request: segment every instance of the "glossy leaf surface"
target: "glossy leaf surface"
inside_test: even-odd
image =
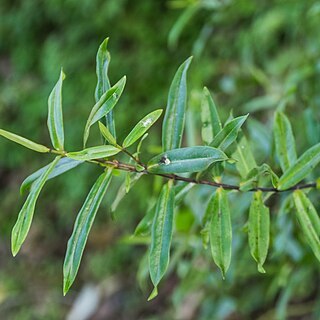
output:
[[[215,162],[227,160],[227,156],[221,151],[218,149],[206,146],[196,146],[194,147],[190,147],[171,150],[163,153],[155,157],[149,161],[147,167],[149,172],[154,173],[164,173],[162,174],[171,173],[198,172],[204,170],[211,164]]]
[[[320,160],[320,143],[309,149],[299,157],[297,161],[287,170],[284,173],[280,178],[278,185],[278,190],[284,190],[291,187],[295,185],[302,180],[319,164]]]
[[[123,147],[126,148],[130,146],[143,136],[149,129],[158,119],[161,115],[163,110],[161,108],[150,113],[137,123],[137,124],[128,135],[125,139],[123,143]]]
[[[50,151],[50,149],[44,146],[39,144],[20,136],[10,132],[0,129],[0,136],[2,136],[9,140],[10,140],[25,147],[37,152],[44,153],[46,153]]]
[[[87,240],[90,231],[94,221],[97,211],[106,192],[112,176],[112,171],[110,170],[103,173],[97,180],[92,187],[81,209],[77,216],[72,234],[68,242],[64,263],[63,270],[64,279],[63,284],[63,290],[65,296],[74,281],[80,265],[80,263]]]
[[[61,70],[59,79],[52,91],[48,99],[48,115],[47,124],[49,131],[50,136],[53,147],[57,150],[64,150],[64,128],[63,124],[62,101],[62,85],[64,78],[65,80],[65,75],[62,70]]]
[[[86,161],[94,159],[105,158],[115,155],[121,151],[121,150],[111,145],[105,145],[101,146],[98,146],[85,149],[81,151],[75,152],[71,152],[66,154],[67,157],[80,161]]]
[[[190,57],[179,67],[175,75],[170,87],[169,91],[167,104],[164,118],[162,130],[162,143],[163,151],[179,148],[181,146],[182,136],[184,128],[187,98],[187,83],[186,79],[187,75],[187,71],[191,62],[192,57]]]
[[[56,157],[55,159],[46,169],[34,183],[28,196],[22,208],[19,213],[18,218],[12,230],[12,237],[11,241],[12,251],[13,257],[17,254],[26,238],[30,228],[32,221],[35,209],[36,202],[43,187],[48,178],[49,175],[60,159],[60,157]]]
[[[169,263],[171,241],[172,237],[174,204],[174,190],[172,181],[170,181],[163,186],[157,202],[155,214],[152,226],[151,237],[151,243],[149,257],[149,270],[151,279],[154,286],[156,288],[167,270]]]

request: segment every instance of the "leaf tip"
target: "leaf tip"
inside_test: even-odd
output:
[[[158,294],[158,290],[156,286],[155,286],[148,298],[147,301],[150,301],[154,299]]]
[[[263,273],[263,274],[267,272],[265,270],[262,265],[263,264],[258,264],[258,272]]]

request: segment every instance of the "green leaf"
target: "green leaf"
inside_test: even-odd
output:
[[[59,161],[50,173],[47,178],[47,180],[51,179],[64,173],[74,168],[82,163],[82,161],[78,161],[73,159],[67,158],[61,158]],[[32,174],[27,177],[22,183],[20,189],[20,194],[22,195],[31,188],[34,182],[52,165],[50,164],[38,170]]]
[[[312,203],[308,198],[302,190],[297,190],[293,192],[293,197],[294,201],[297,211],[296,210],[297,217],[301,227],[303,234],[310,246],[317,259],[320,261],[320,219]]]
[[[149,129],[158,119],[162,113],[163,109],[159,109],[150,113],[137,123],[136,125],[128,135],[125,139],[123,143],[123,147],[126,148],[130,146],[146,133]]]
[[[210,201],[207,209],[210,213],[211,217],[210,222],[210,243],[212,256],[215,263],[220,269],[222,273],[223,278],[225,278],[225,275],[230,265],[231,259],[232,237],[232,228],[231,223],[230,212],[227,195],[226,191],[222,188],[218,188]]]
[[[221,122],[216,106],[208,89],[204,86],[203,92],[203,96],[201,106],[201,113],[202,129],[201,133],[202,135],[202,139],[206,144],[210,144],[215,136],[221,131],[222,127]]]
[[[238,133],[241,127],[247,118],[249,116],[247,115],[243,116],[241,116],[233,119],[225,125],[223,129],[215,136],[213,140],[210,144],[210,146],[214,147],[219,148],[222,150],[224,150],[232,144],[236,139],[238,135]]]
[[[134,236],[145,236],[149,234],[153,219],[154,218],[155,210],[156,205],[155,205],[154,201],[151,201],[151,205],[149,205],[147,212],[141,220],[136,227],[134,232]]]
[[[98,121],[105,116],[114,108],[118,101],[123,91],[126,81],[126,76],[120,79],[117,83],[101,96],[100,100],[97,102],[91,111],[86,124],[84,134],[84,147],[89,137],[90,127]]]
[[[157,202],[154,220],[153,220],[151,236],[151,243],[149,255],[149,270],[151,279],[154,286],[156,289],[167,269],[169,264],[171,240],[172,238],[173,223],[174,203],[174,194],[173,181],[171,180],[163,186]]]
[[[252,202],[250,207],[248,228],[249,242],[250,251],[252,256],[256,261],[258,265],[258,272],[265,273],[263,266],[267,256],[269,244],[270,224],[270,218],[269,209],[264,205],[261,190],[254,193]]]
[[[100,146],[92,147],[76,152],[70,152],[66,154],[67,157],[80,161],[86,161],[94,159],[106,158],[117,154],[121,151],[120,149],[111,145],[104,145]]]
[[[80,263],[87,240],[90,231],[94,221],[98,209],[110,183],[112,175],[112,169],[102,173],[92,187],[76,219],[71,237],[68,242],[63,269],[64,280],[63,287],[63,293],[66,294],[74,281],[80,265]]]
[[[187,97],[187,83],[186,78],[188,69],[192,59],[192,57],[190,57],[179,67],[175,75],[170,87],[168,97],[167,105],[162,128],[162,141],[163,151],[179,148],[181,145],[183,131],[184,127]]]
[[[36,143],[25,138],[10,132],[0,129],[0,136],[2,136],[10,140],[34,151],[42,153],[46,153],[50,151],[50,149],[42,145]]]
[[[237,161],[235,165],[242,178],[246,178],[248,174],[253,168],[257,167],[257,165],[251,150],[250,144],[249,143],[245,136],[243,136],[238,144],[236,150],[231,157]]]
[[[111,58],[110,54],[107,48],[109,38],[106,38],[101,44],[98,50],[96,58],[96,67],[97,83],[95,91],[95,99],[97,103],[106,91],[107,92],[111,87],[108,75],[108,70]],[[107,127],[113,137],[116,137],[115,126],[112,109],[106,116],[106,121]]]
[[[104,126],[100,121],[99,123],[99,129],[102,135],[106,140],[108,142],[112,145],[117,145],[116,139],[114,137],[106,126]]]
[[[209,167],[209,165],[215,162],[227,160],[228,158],[223,152],[218,149],[206,146],[195,146],[193,147],[189,147],[171,150],[163,153],[151,159],[148,163],[147,169],[151,173],[158,173],[163,174],[172,173],[195,172],[204,170]]]
[[[275,113],[274,124],[274,134],[276,153],[278,158],[280,162],[280,166],[283,172],[290,168],[295,162],[297,158],[296,150],[295,145],[295,140],[292,131],[291,125],[288,119],[284,113],[278,111]]]
[[[62,70],[61,70],[59,79],[52,91],[48,99],[48,115],[47,124],[49,131],[50,136],[53,147],[57,150],[64,150],[64,129],[63,124],[62,101],[62,88],[63,80],[65,79],[65,75]]]
[[[28,196],[22,208],[19,213],[18,218],[12,230],[12,235],[11,244],[12,252],[13,256],[16,256],[26,238],[30,228],[35,208],[36,202],[43,187],[53,169],[60,159],[60,156],[55,158],[55,159],[47,168],[34,183]]]
[[[319,164],[320,160],[320,143],[309,149],[299,157],[297,161],[287,170],[284,173],[280,178],[278,185],[278,190],[284,190],[289,188],[295,185],[302,180]]]

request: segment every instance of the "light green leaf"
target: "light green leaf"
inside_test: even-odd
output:
[[[18,218],[12,230],[12,235],[11,244],[12,252],[13,256],[16,256],[26,238],[30,228],[35,208],[36,202],[43,187],[53,169],[60,159],[60,157],[56,157],[55,159],[40,176],[34,183],[28,196],[22,208],[19,213]]]
[[[209,167],[209,165],[215,162],[228,160],[228,158],[223,152],[218,149],[206,146],[196,146],[192,147],[189,147],[171,150],[163,153],[151,159],[148,163],[147,168],[150,173],[158,173],[162,174],[173,173],[194,172],[198,172],[204,170]]]
[[[51,179],[64,173],[74,168],[82,163],[82,161],[78,161],[73,159],[67,158],[61,158],[59,161],[50,173],[47,178],[47,180]],[[34,182],[46,171],[47,171],[51,164],[48,165],[38,170],[32,174],[27,177],[22,183],[20,189],[20,194],[22,195],[31,188]]]
[[[0,136],[2,136],[14,142],[32,150],[42,153],[46,153],[50,151],[50,149],[44,146],[39,144],[20,136],[10,132],[0,129]]]
[[[162,113],[163,109],[159,109],[150,113],[137,123],[137,124],[128,135],[125,139],[123,143],[123,147],[126,148],[130,146],[146,133],[149,129],[158,119]]]
[[[231,259],[232,237],[232,228],[231,223],[230,212],[227,195],[226,191],[222,188],[218,188],[210,201],[207,209],[210,213],[211,216],[209,230],[210,228],[210,243],[212,256],[215,263],[220,269],[222,273],[222,277],[225,278],[225,275],[230,265]]]
[[[120,149],[111,145],[104,145],[100,146],[92,147],[76,152],[70,152],[66,154],[67,157],[80,161],[86,161],[94,159],[106,158],[117,154],[121,151]]]
[[[97,102],[91,111],[85,127],[84,136],[84,147],[89,137],[90,127],[98,121],[105,116],[114,108],[118,101],[123,91],[126,81],[126,76],[120,79],[117,83],[101,96],[100,100]]]
[[[172,238],[173,223],[174,203],[174,194],[173,181],[171,180],[163,186],[157,202],[154,220],[153,221],[151,235],[151,243],[149,257],[149,270],[151,279],[154,286],[156,289],[167,269],[169,264],[171,240]]]
[[[116,139],[114,137],[106,126],[104,126],[100,121],[99,123],[99,128],[102,135],[106,140],[108,142],[112,145],[117,145]]]
[[[53,147],[57,150],[64,150],[64,128],[63,124],[62,101],[62,88],[63,80],[65,79],[65,75],[62,70],[61,70],[59,79],[52,91],[48,99],[48,115],[47,124],[49,131],[50,136]]]
[[[276,153],[279,160],[282,171],[284,172],[295,163],[297,157],[295,145],[295,140],[292,131],[291,125],[288,119],[284,113],[278,111],[275,113],[274,124],[274,134]]]
[[[96,65],[97,83],[95,91],[95,99],[96,103],[98,102],[105,92],[107,92],[111,87],[108,75],[108,70],[111,58],[110,54],[107,48],[109,38],[106,38],[101,44],[98,50],[96,58]],[[106,121],[107,127],[113,137],[116,137],[115,129],[115,125],[113,115],[113,109],[106,116]]]
[[[241,127],[247,118],[249,116],[247,115],[243,116],[241,116],[233,119],[225,125],[223,129],[215,136],[213,140],[210,144],[210,146],[214,147],[219,148],[222,150],[224,150],[232,144],[236,139],[238,135],[238,133]]]
[[[167,105],[162,128],[162,143],[163,151],[179,148],[181,145],[183,131],[184,127],[187,97],[187,83],[186,78],[188,69],[192,59],[192,57],[190,57],[179,67],[175,75],[170,87],[168,97]]]
[[[252,202],[250,207],[249,216],[248,228],[249,242],[250,251],[252,256],[256,261],[258,265],[258,272],[265,273],[263,266],[267,256],[269,245],[270,223],[270,216],[269,209],[264,205],[261,190],[254,193]]]
[[[289,188],[295,185],[302,180],[319,164],[320,160],[320,143],[312,147],[302,154],[294,164],[287,170],[284,173],[280,178],[278,185],[278,190],[284,190]]]
[[[203,92],[203,96],[201,106],[201,113],[202,129],[201,133],[202,135],[202,139],[206,144],[210,144],[215,136],[221,131],[222,127],[221,122],[216,106],[208,89],[204,86]]]
[[[248,174],[251,170],[257,166],[256,162],[255,160],[249,143],[245,136],[243,136],[238,144],[236,150],[231,157],[237,161],[235,165],[242,178],[246,178]]]
[[[296,208],[296,212],[298,220],[302,230],[303,234],[310,246],[317,259],[320,261],[320,219],[318,214],[315,208],[304,192],[300,190],[293,191],[293,197]]]
[[[66,294],[74,281],[80,265],[81,260],[88,236],[94,221],[98,209],[110,183],[112,175],[112,169],[102,173],[92,187],[76,219],[71,237],[68,242],[63,269],[64,280],[63,287],[63,293]]]

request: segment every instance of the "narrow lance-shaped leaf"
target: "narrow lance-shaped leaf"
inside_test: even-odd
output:
[[[20,136],[10,132],[0,129],[0,136],[2,136],[14,142],[32,150],[42,153],[46,153],[50,151],[50,149],[45,146],[39,144]]]
[[[223,152],[218,149],[210,147],[204,146],[195,146],[193,147],[189,147],[171,150],[163,153],[151,159],[148,163],[147,168],[149,172],[154,173],[159,173],[163,174],[170,173],[197,172],[204,170],[209,167],[209,165],[215,162],[228,160],[228,158]]]
[[[151,243],[149,257],[149,266],[150,276],[155,289],[149,298],[152,299],[156,294],[158,285],[167,270],[169,263],[171,241],[172,237],[174,204],[174,194],[173,181],[170,181],[163,186],[157,202],[155,215],[152,226],[151,237]]]
[[[204,86],[203,92],[203,96],[201,106],[201,111],[202,129],[201,133],[202,135],[202,139],[206,144],[210,144],[215,136],[221,131],[222,127],[221,122],[216,106],[208,89]]]
[[[63,291],[64,295],[66,294],[74,281],[80,265],[80,263],[87,240],[90,231],[94,221],[97,211],[106,192],[112,176],[112,169],[103,173],[97,180],[92,187],[76,219],[73,231],[68,243],[64,262],[63,271],[64,278]]]
[[[278,111],[275,113],[274,124],[274,134],[276,153],[279,160],[282,171],[284,172],[295,163],[297,157],[294,137],[292,131],[291,125],[287,117],[282,112]]]
[[[278,185],[278,190],[284,190],[289,188],[295,185],[302,180],[319,164],[320,160],[320,143],[312,147],[302,154],[294,164],[287,170],[284,173],[280,178]]]
[[[141,120],[140,120],[128,135],[125,139],[123,143],[123,147],[126,148],[130,146],[146,133],[149,129],[158,119],[162,113],[163,109],[159,109],[152,112],[147,115]]]
[[[80,161],[88,161],[93,159],[106,158],[115,155],[121,151],[120,149],[111,145],[101,145],[103,146],[98,146],[89,148],[76,152],[70,152],[66,154],[67,157]]]
[[[47,180],[51,179],[64,173],[74,168],[82,163],[82,161],[78,161],[73,159],[67,158],[61,158],[59,161],[50,173],[47,178]],[[34,182],[49,168],[51,164],[48,165],[38,170],[32,174],[27,177],[22,183],[20,189],[20,194],[22,195],[31,188]]]
[[[181,144],[185,120],[185,116],[187,97],[187,83],[186,78],[188,69],[192,59],[192,57],[190,57],[179,67],[175,75],[170,87],[168,97],[167,105],[162,128],[162,143],[163,151],[179,148]]]
[[[214,147],[219,148],[222,150],[224,150],[232,144],[236,139],[238,135],[238,133],[241,127],[247,118],[249,116],[247,115],[243,116],[242,116],[235,118],[226,124],[222,130],[215,136],[213,140],[210,144],[210,146]]]
[[[26,238],[30,228],[35,208],[36,202],[43,187],[49,175],[53,169],[60,159],[60,157],[56,157],[55,159],[40,176],[34,183],[28,196],[22,208],[19,213],[18,218],[12,230],[12,237],[11,242],[12,252],[13,256],[16,256]]]
[[[62,101],[62,85],[64,78],[65,80],[65,75],[62,70],[61,70],[59,79],[52,91],[49,97],[48,102],[48,115],[47,124],[49,131],[50,136],[53,147],[58,150],[64,150],[64,128],[63,124]]]
[[[270,218],[269,209],[264,205],[261,191],[256,191],[253,196],[253,200],[250,207],[248,228],[249,242],[250,251],[252,256],[256,261],[258,265],[258,272],[265,273],[263,266],[267,256],[269,244],[270,224]]]
[[[126,76],[120,79],[117,83],[101,96],[100,100],[97,102],[91,111],[86,124],[84,134],[84,147],[89,137],[90,127],[98,121],[103,117],[107,115],[115,106],[119,99],[123,91],[126,81]]]
[[[104,93],[108,91],[111,87],[108,75],[108,70],[111,58],[110,54],[107,48],[109,38],[106,38],[101,44],[98,50],[96,58],[96,65],[97,83],[95,91],[95,99],[97,103]],[[106,116],[106,121],[107,127],[113,137],[116,137],[115,126],[112,109]]]
[[[240,141],[237,145],[236,149],[237,150],[233,153],[232,158],[238,161],[235,163],[236,167],[242,178],[246,178],[248,174],[253,168],[257,167],[257,165],[251,150],[250,145],[248,141],[245,136],[243,136]]]
[[[312,203],[308,198],[303,191],[299,190],[293,191],[293,197],[296,208],[296,212],[298,220],[302,230],[303,234],[310,246],[317,259],[320,261],[320,219],[318,214],[315,208]]]
[[[230,212],[227,195],[226,191],[222,188],[218,188],[215,194],[211,200],[207,209],[210,213],[211,216],[209,230],[210,228],[210,241],[211,251],[213,259],[216,264],[220,269],[222,273],[223,278],[225,278],[225,275],[230,265],[231,259],[232,237],[232,228],[231,223]]]
[[[117,145],[116,139],[114,137],[106,126],[104,126],[100,121],[99,123],[99,129],[102,135],[106,140],[108,142],[112,145]]]

